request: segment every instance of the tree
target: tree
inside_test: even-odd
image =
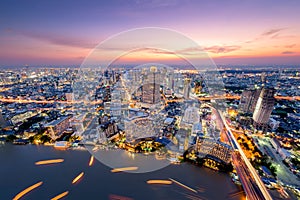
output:
[[[276,177],[277,176],[276,171],[277,173],[276,167],[272,165],[271,164],[269,168],[272,174],[272,175]]]
[[[52,141],[51,140],[51,138],[47,135],[42,135],[40,138],[41,142],[44,143]]]
[[[6,138],[6,142],[12,142],[16,139],[18,138],[14,135],[8,135]]]

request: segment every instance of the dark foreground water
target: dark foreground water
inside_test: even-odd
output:
[[[49,199],[65,191],[69,191],[69,194],[63,199],[108,199],[113,200],[152,199],[211,199],[215,200],[228,199],[242,199],[241,189],[232,183],[229,175],[222,173],[216,172],[206,168],[200,168],[187,163],[179,165],[171,165],[157,171],[146,173],[111,173],[110,168],[95,160],[93,166],[88,166],[90,155],[89,151],[72,150],[62,151],[56,150],[52,147],[28,145],[22,146],[17,146],[9,144],[0,145],[0,200],[12,199],[16,194],[35,183],[43,180],[43,184],[23,197],[23,199],[38,200]],[[169,177],[198,190],[198,194],[188,190],[176,184],[168,185],[149,185],[145,182],[150,179],[168,179]],[[40,160],[51,159],[62,158],[66,161],[61,163],[44,166],[37,166],[33,163]],[[83,179],[73,185],[71,182],[81,172],[85,173]]]

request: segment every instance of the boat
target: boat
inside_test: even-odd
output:
[[[138,169],[138,167],[124,167],[122,168],[115,168],[110,171],[114,173],[116,172],[133,171]]]
[[[44,165],[51,164],[60,163],[64,162],[64,159],[52,159],[50,160],[44,160],[35,162],[36,165]]]
[[[147,183],[150,184],[163,184],[168,185],[172,184],[172,181],[168,180],[148,180]]]
[[[68,193],[70,192],[66,191],[50,199],[53,200],[58,200],[68,195]]]
[[[41,181],[25,189],[16,195],[13,199],[14,200],[18,200],[20,199],[26,194],[38,187],[42,185],[44,183]]]
[[[54,148],[62,150],[67,150],[65,149],[69,148],[70,145],[69,142],[65,141],[57,141],[56,143],[55,141]]]
[[[73,179],[72,184],[74,184],[80,180],[84,175],[84,172],[81,172],[80,174]]]

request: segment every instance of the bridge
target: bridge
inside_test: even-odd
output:
[[[2,102],[11,103],[28,103],[47,104],[59,103],[64,104],[77,104],[79,103],[90,104],[94,105],[99,104],[103,102],[102,100],[90,101],[78,101],[74,100],[72,101],[52,100],[34,100],[28,99],[14,98],[10,98],[0,97],[0,101]],[[226,99],[239,100],[241,97],[238,95],[220,95],[218,96],[214,96],[200,97],[196,98],[201,101],[207,101],[217,99]],[[275,99],[279,100],[296,101],[300,101],[300,96],[275,96]],[[183,99],[177,99],[169,100],[165,99],[166,102],[181,102],[185,100]]]
[[[236,170],[244,190],[246,194],[247,199],[256,200],[272,200],[272,198],[266,188],[264,184],[257,173],[255,169],[250,162],[244,153],[242,149],[235,138],[223,115],[219,111],[215,109],[218,121],[222,122],[226,129],[225,133],[226,135],[227,142],[229,142],[234,149],[234,153],[232,155],[232,162]]]

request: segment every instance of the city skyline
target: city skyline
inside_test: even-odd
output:
[[[66,195],[70,199],[121,199],[125,200],[144,199],[223,199],[242,200],[299,199],[300,195],[300,34],[299,17],[300,1],[258,0],[237,1],[205,0],[152,0],[72,1],[68,0],[39,1],[35,0],[21,1],[12,0],[1,3],[0,13],[0,154],[4,161],[0,166],[0,175],[5,181],[0,182],[0,199],[63,199]]]
[[[42,2],[38,1],[13,3],[9,2],[3,3],[0,10],[0,40],[2,44],[0,50],[0,66],[29,65],[80,65],[84,59],[95,46],[106,39],[120,32],[143,27],[160,27],[177,31],[189,37],[199,44],[217,64],[251,64],[255,65],[278,64],[294,65],[298,63],[300,57],[299,44],[300,38],[299,15],[298,10],[300,2],[296,1],[285,2],[281,1],[247,1],[243,2],[237,1],[213,1],[209,2],[199,1],[178,1],[174,0],[162,1],[112,1],[108,2],[92,1],[88,3],[68,1],[60,2]],[[175,58],[166,53],[158,51],[147,51],[141,50],[140,54],[134,54],[123,59],[125,63],[133,63],[152,60],[177,62]],[[187,52],[193,51],[192,46]]]

